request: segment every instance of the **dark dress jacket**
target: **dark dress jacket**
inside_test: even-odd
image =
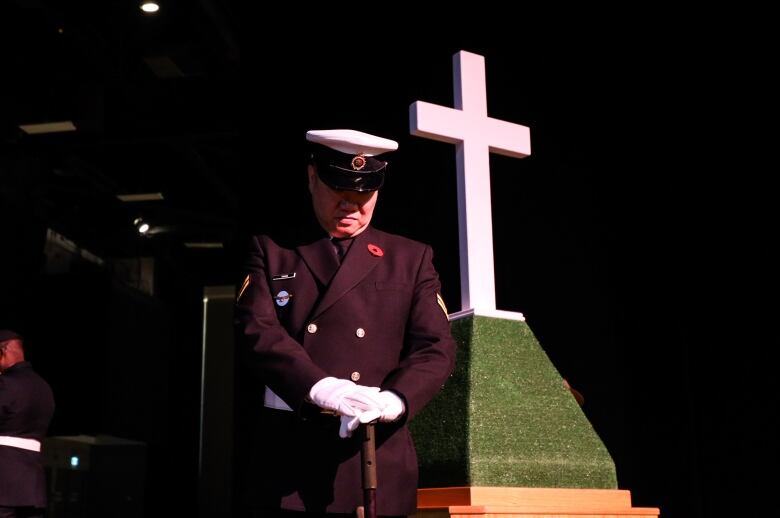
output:
[[[18,437],[43,441],[54,411],[54,400],[50,386],[33,369],[29,362],[23,361],[15,364],[0,374],[0,436]],[[0,445],[0,507],[17,507],[30,506],[42,508],[46,507],[46,482],[41,453],[11,446]]]
[[[308,392],[315,383],[326,376],[349,379],[363,385],[393,390],[405,400],[407,411],[401,421],[376,425],[378,482],[377,503],[379,514],[400,515],[415,512],[418,474],[417,458],[407,424],[440,390],[454,368],[455,346],[444,306],[439,297],[440,285],[429,246],[369,227],[355,238],[340,268],[328,237],[295,247],[282,247],[266,236],[254,236],[234,315],[240,356],[258,381],[257,396],[266,385],[294,410],[265,410],[259,402],[253,410],[256,417],[248,452],[250,495],[260,507],[340,513],[353,512],[362,502],[359,432],[347,440],[338,437],[339,418],[325,415],[307,401]]]

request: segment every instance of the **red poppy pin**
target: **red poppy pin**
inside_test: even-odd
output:
[[[384,254],[383,250],[378,246],[373,244],[368,244],[367,247],[369,252],[373,255],[378,257],[382,257]]]

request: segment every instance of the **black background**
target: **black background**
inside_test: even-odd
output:
[[[15,2],[3,16],[4,38],[0,229],[3,239],[0,303],[2,322],[27,334],[30,358],[53,385],[59,403],[51,434],[108,433],[149,443],[148,515],[195,513],[200,357],[200,308],[203,285],[233,284],[243,238],[248,232],[294,228],[311,215],[305,185],[304,134],[307,129],[355,128],[399,141],[374,219],[375,226],[433,244],[449,310],[459,309],[454,146],[408,135],[408,106],[416,99],[452,107],[452,55],[461,49],[486,56],[489,116],[531,127],[532,155],[524,160],[490,157],[498,309],[522,312],[558,370],[586,398],[583,409],[615,460],[620,488],[631,490],[635,506],[661,507],[662,517],[716,516],[760,508],[770,479],[757,469],[773,469],[778,403],[768,356],[775,344],[756,332],[765,315],[755,301],[772,296],[768,274],[772,196],[764,181],[771,169],[760,156],[775,144],[759,129],[772,122],[763,30],[734,21],[705,31],[693,20],[656,19],[605,28],[581,24],[576,31],[554,24],[542,32],[532,18],[457,19],[445,25],[439,16],[420,15],[401,22],[354,11],[248,15],[249,75],[240,82],[239,10],[231,2],[170,2],[153,23],[122,3],[91,10],[48,2]],[[104,268],[84,263],[63,274],[48,273],[42,247],[49,227],[106,260]],[[155,297],[125,286],[112,266],[117,259],[155,258]],[[74,118],[80,132],[32,138],[18,132],[20,122]],[[144,58],[169,56],[183,73],[168,80],[152,74]],[[129,207],[116,201],[116,193],[161,191],[166,200]],[[145,239],[135,234],[130,222],[141,214],[168,229]],[[181,243],[199,239],[223,241],[223,250],[189,250]],[[750,36],[735,38],[737,27]]]

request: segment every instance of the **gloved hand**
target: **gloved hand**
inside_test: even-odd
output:
[[[341,420],[339,434],[341,438],[351,437],[352,433],[361,424],[368,423],[377,419],[381,422],[392,422],[398,420],[406,411],[405,405],[402,399],[395,393],[391,391],[381,391],[375,394],[372,389],[370,396],[372,400],[378,401],[378,405],[372,408],[358,412],[355,416],[342,415]],[[373,389],[376,387],[362,387],[365,388]]]
[[[341,420],[339,432],[339,436],[342,438],[347,438],[351,436],[355,429],[360,425],[374,421],[381,416],[381,410],[367,410],[369,411],[361,412],[355,416],[341,416]]]
[[[384,401],[377,396],[381,390],[377,387],[369,387],[356,384],[349,380],[332,377],[326,377],[319,381],[310,389],[309,396],[314,403],[322,408],[334,411],[343,416],[357,416],[360,412],[384,407]]]
[[[392,422],[398,420],[406,411],[405,405],[402,399],[393,391],[381,391],[375,396],[382,401],[380,421],[383,422]]]
[[[322,379],[313,385],[309,392],[309,398],[318,406],[325,409],[334,411],[341,415],[353,416],[357,415],[357,411],[352,404],[345,396],[355,391],[356,384],[349,380],[332,377],[327,377]]]
[[[381,410],[386,404],[383,398],[379,397],[380,391],[380,387],[372,387],[360,385],[355,385],[355,390],[345,396],[349,404],[354,408],[362,412],[370,410]]]

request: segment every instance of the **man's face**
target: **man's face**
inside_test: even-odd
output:
[[[308,166],[309,188],[315,213],[320,224],[332,237],[341,238],[356,236],[366,228],[371,220],[379,191],[366,192],[346,191],[334,190],[322,182],[317,175],[314,166]]]

